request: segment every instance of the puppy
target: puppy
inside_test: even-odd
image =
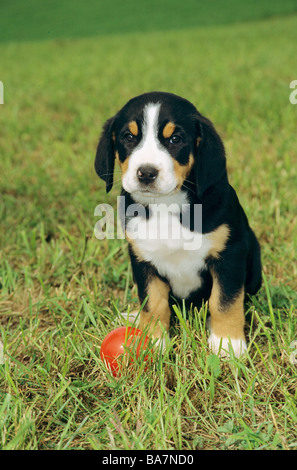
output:
[[[255,294],[261,286],[261,270],[260,247],[234,190],[228,181],[224,146],[212,123],[198,112],[194,105],[179,96],[162,92],[151,92],[133,98],[113,117],[106,122],[98,145],[95,162],[96,173],[105,181],[107,193],[112,189],[115,160],[121,170],[125,218],[123,222],[140,303],[146,302],[140,314],[140,329],[148,328],[156,338],[162,338],[162,334],[169,331],[172,303],[185,300],[186,306],[201,306],[203,300],[208,301],[210,314],[210,329],[209,344],[215,354],[228,355],[230,343],[236,356],[240,356],[246,349],[244,330],[244,294]]]

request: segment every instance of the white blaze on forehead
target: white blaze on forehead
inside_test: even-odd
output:
[[[142,141],[143,146],[153,143],[157,144],[158,138],[157,139],[158,129],[158,120],[160,109],[161,103],[155,104],[149,104],[145,106],[144,111],[144,120],[143,127],[144,137]]]
[[[143,136],[141,142],[134,150],[129,158],[128,164],[128,168],[123,177],[122,183],[125,190],[130,193],[140,192],[143,188],[137,177],[137,170],[142,165],[150,165],[155,167],[159,172],[158,176],[155,181],[153,191],[163,194],[167,194],[173,191],[177,187],[177,182],[174,170],[174,163],[172,158],[166,149],[161,143],[158,138],[158,121],[161,103],[150,103],[145,106],[142,127]]]
[[[155,104],[151,103],[146,105],[144,109],[143,128],[143,137],[139,145],[135,150],[132,155],[134,157],[135,163],[139,166],[143,164],[149,164],[154,166],[158,169],[160,169],[160,152],[164,152],[165,149],[162,149],[159,141],[158,140],[158,120],[161,103]]]

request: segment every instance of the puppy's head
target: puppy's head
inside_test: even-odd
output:
[[[213,185],[226,175],[226,164],[224,148],[222,142],[210,121],[201,115],[189,101],[172,94],[160,92],[153,92],[144,94],[132,99],[113,117],[106,122],[98,145],[95,163],[96,172],[106,183],[107,193],[112,188],[114,165],[116,159],[122,171],[122,185],[125,191],[131,194],[135,201],[143,202],[153,197],[173,194],[179,191],[184,185],[202,197],[207,188]]]

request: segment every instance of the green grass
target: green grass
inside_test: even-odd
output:
[[[221,24],[229,24],[242,21],[251,21],[281,15],[289,14],[297,11],[297,6],[295,0],[250,0],[246,2],[239,2],[235,0],[224,0],[223,5],[221,0],[210,0],[206,2],[202,0],[140,0],[136,2],[132,0],[89,0],[85,3],[78,0],[49,0],[41,6],[39,0],[0,0],[0,41],[35,40],[58,38],[87,37],[101,35],[137,32],[160,31],[191,28],[199,26],[211,26]]]
[[[289,83],[295,78],[297,16],[241,24],[175,31],[160,31],[80,39],[0,44],[1,70],[0,80],[4,83],[4,105],[0,105],[0,142],[1,170],[0,241],[1,335],[4,346],[4,363],[0,365],[0,448],[8,449],[293,449],[297,447],[296,376],[293,342],[297,340],[296,245],[296,131],[297,107],[289,103]],[[171,346],[162,358],[155,354],[153,366],[144,372],[113,378],[105,369],[99,358],[100,345],[119,312],[136,306],[136,292],[132,282],[125,240],[98,241],[93,235],[95,206],[101,202],[116,203],[119,182],[107,197],[93,169],[94,153],[102,124],[132,96],[153,89],[175,92],[193,101],[202,112],[212,119],[224,139],[228,155],[229,175],[262,246],[265,282],[258,296],[254,298],[247,312],[248,353],[245,359],[218,359],[207,348],[206,307],[190,316],[180,310],[177,323],[171,333]]]

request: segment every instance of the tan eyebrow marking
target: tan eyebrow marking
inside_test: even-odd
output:
[[[135,136],[139,135],[138,134],[138,126],[136,122],[137,121],[131,121],[128,125],[130,132]]]
[[[163,130],[163,137],[166,138],[170,138],[174,131],[176,126],[175,125],[173,122],[169,121],[165,126]]]

